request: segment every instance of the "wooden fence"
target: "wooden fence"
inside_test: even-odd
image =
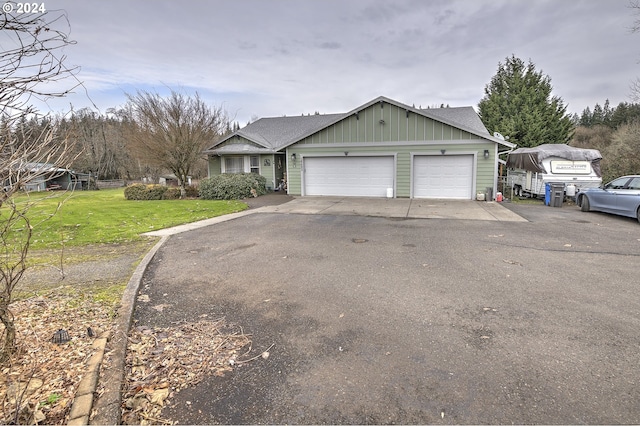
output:
[[[97,189],[117,188],[124,187],[128,184],[125,180],[121,179],[117,179],[113,180],[98,180],[96,181],[96,185]]]

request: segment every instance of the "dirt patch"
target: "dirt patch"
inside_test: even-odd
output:
[[[66,248],[62,250],[32,251],[28,256],[32,259],[36,259],[33,266],[27,269],[18,287],[16,297],[23,298],[64,285],[85,288],[109,286],[117,284],[126,284],[140,260],[158,240],[149,238],[142,241],[126,244],[108,244]]]
[[[157,240],[148,239],[140,242],[115,245],[97,245],[46,251],[31,251],[29,259],[36,264],[27,270],[14,293],[14,302],[9,306],[14,316],[17,334],[17,352],[0,370],[0,397],[3,423],[31,424],[35,423],[56,424],[66,424],[78,384],[88,368],[87,364],[94,350],[92,345],[95,338],[111,331],[114,315],[122,297],[122,292],[139,262]]]

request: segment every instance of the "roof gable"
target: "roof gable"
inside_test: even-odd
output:
[[[212,151],[226,143],[234,143],[232,139],[236,137],[240,140],[242,138],[261,146],[267,150],[276,151],[297,141],[302,135],[325,127],[336,120],[344,116],[344,114],[326,114],[324,115],[317,115],[281,117],[262,118],[248,125],[211,146],[207,151]]]
[[[358,118],[360,113],[377,104],[383,109],[385,104],[394,106],[405,111],[407,116],[412,113],[461,130],[484,139],[510,147],[515,147],[515,145],[490,135],[478,115],[472,107],[437,108],[431,109],[420,109],[406,105],[391,99],[381,96],[370,101],[346,113],[283,117],[262,118],[233,133],[210,147],[204,152],[211,153],[231,152],[230,144],[241,144],[248,145],[247,141],[259,145],[262,152],[275,152],[294,144],[339,122],[354,116]],[[235,136],[237,141],[232,140]]]

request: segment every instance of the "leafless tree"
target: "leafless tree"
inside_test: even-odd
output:
[[[210,108],[197,94],[192,97],[173,91],[165,98],[156,93],[138,91],[136,95],[128,95],[131,117],[129,138],[132,150],[139,158],[143,158],[152,165],[168,169],[178,178],[182,197],[186,195],[186,185],[196,163],[202,159],[204,149],[223,133],[229,122],[227,114],[221,107]]]
[[[69,136],[74,140],[77,152],[83,152],[74,163],[74,168],[85,171],[90,171],[100,179],[130,179],[132,174],[135,174],[135,161],[128,152],[124,130],[127,124],[116,114],[107,110],[107,115],[99,114],[87,108],[73,111],[68,118],[61,119],[60,126],[69,132]]]
[[[636,1],[631,1],[629,6],[632,10],[635,17],[634,23],[631,28],[631,33],[636,33],[640,32],[640,1],[634,0]],[[630,85],[631,93],[631,99],[635,102],[640,102],[640,78],[638,78]]]
[[[620,176],[637,173],[640,168],[640,120],[635,120],[619,127],[613,135],[612,143],[601,151],[603,158],[602,162],[603,180],[608,181]]]
[[[2,187],[0,194],[0,321],[3,326],[0,348],[0,361],[6,361],[15,350],[15,328],[9,307],[12,301],[12,295],[26,268],[26,260],[31,240],[33,225],[28,212],[33,203],[30,199],[16,201],[13,195],[31,183],[54,176],[60,168],[66,167],[72,160],[68,139],[60,137],[51,125],[27,130],[19,124],[38,115],[32,104],[34,98],[45,100],[49,97],[63,96],[72,89],[50,89],[59,85],[63,79],[74,76],[75,70],[64,67],[64,56],[58,55],[62,48],[72,43],[68,38],[68,22],[64,14],[51,12],[17,14],[18,4],[8,1],[0,14],[0,98],[0,183]]]

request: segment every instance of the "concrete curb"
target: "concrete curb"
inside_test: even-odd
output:
[[[91,423],[96,424],[120,424],[121,414],[121,393],[124,375],[128,331],[132,320],[132,316],[135,303],[135,299],[145,271],[156,253],[169,237],[165,236],[161,238],[145,256],[132,275],[124,292],[113,336],[109,339],[91,359],[89,365],[90,370],[94,368],[98,374],[104,355],[107,351],[111,351],[112,361],[111,366],[104,371],[106,379],[104,393],[93,404],[98,378],[96,373],[95,381],[90,380],[86,385],[92,392],[82,395],[76,394],[71,411],[69,424],[89,424],[89,417],[93,407],[97,411]]]
[[[91,413],[95,408],[95,414],[90,424],[120,424],[121,418],[121,399],[124,380],[127,340],[128,332],[131,324],[136,298],[143,276],[156,253],[172,235],[210,225],[231,220],[262,211],[258,208],[231,214],[143,234],[147,236],[160,236],[161,238],[145,256],[137,267],[130,279],[123,295],[113,336],[109,340],[106,335],[95,341],[94,346],[97,350],[90,360],[87,375],[82,379],[75,396],[70,413],[69,425],[88,425]],[[105,378],[104,391],[98,398],[95,392],[97,386],[100,369],[104,356],[109,351],[112,357],[111,367],[104,370]]]
[[[84,425],[88,424],[93,402],[94,393],[98,382],[100,367],[104,354],[104,352],[108,338],[108,333],[105,333],[94,341],[93,345],[94,353],[89,360],[87,372],[81,380],[76,391],[69,417],[68,425]]]

